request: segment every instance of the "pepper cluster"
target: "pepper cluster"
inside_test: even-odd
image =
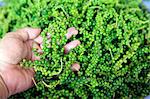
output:
[[[35,87],[21,94],[15,95],[10,98],[38,98],[44,99],[51,98],[56,99],[60,98],[63,99],[70,98],[68,99],[81,98],[85,99],[90,98],[97,99],[101,97],[102,99],[113,98],[125,98],[123,99],[132,98],[138,98],[143,97],[149,95],[150,89],[150,15],[140,4],[141,0],[10,0],[5,0],[6,2],[9,1],[7,6],[0,8],[0,35],[6,32],[18,29],[19,28],[28,26],[33,27],[41,27],[43,31],[41,34],[43,38],[43,52],[44,52],[41,56],[41,60],[32,62],[24,60],[21,64],[23,66],[30,67],[34,67],[36,71],[36,76]],[[81,44],[76,48],[71,50],[68,54],[64,55],[64,45],[72,40],[80,40]],[[65,35],[69,27],[75,27],[78,31],[78,35],[71,37],[68,41]],[[76,62],[80,64],[80,69],[78,69],[78,72],[73,72],[71,69],[72,64]],[[47,34],[51,35],[51,42],[47,43],[48,39]]]

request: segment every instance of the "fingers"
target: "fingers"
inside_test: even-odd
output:
[[[80,46],[80,41],[79,40],[75,40],[69,43],[64,46],[65,51],[63,52],[66,54],[72,49],[78,46],[79,44]],[[77,35],[78,34],[78,30],[75,29],[75,27],[72,27],[67,30],[67,34],[65,35],[67,39],[71,38],[73,35]]]
[[[69,43],[64,46],[65,51],[63,52],[66,54],[72,49],[76,47],[82,43],[78,40],[75,40]]]
[[[40,36],[39,36],[33,40],[39,44],[42,44],[43,38]]]
[[[17,64],[23,59],[27,57],[28,59],[30,58],[32,54],[31,55],[32,49],[32,43],[34,40],[35,38],[35,42],[38,42],[36,43],[41,44],[42,42],[42,37],[40,36],[39,35],[41,31],[40,29],[32,28],[23,28],[25,29],[21,29],[15,32],[11,32],[6,34],[4,38],[3,37],[2,41],[0,45],[2,50],[2,56],[1,54],[3,61],[13,64]],[[2,57],[6,56],[5,59]],[[40,52],[41,52],[41,50],[37,50]]]
[[[24,50],[22,56],[23,60],[25,58],[29,60],[31,59],[32,55],[32,51],[33,41],[32,40],[28,40],[28,41],[24,43],[24,47],[25,45]]]
[[[69,28],[67,31],[66,38],[68,39],[72,37],[73,35],[77,35],[78,34],[78,30],[77,30],[73,27]]]
[[[27,27],[29,28],[24,28],[17,31],[16,34],[20,36],[23,41],[32,40],[39,36],[41,32],[41,29],[33,28],[31,28]],[[39,39],[39,38],[38,37],[38,39]]]
[[[47,38],[50,39],[51,39],[51,37],[50,33],[47,33]]]
[[[75,41],[70,42],[64,46],[64,53],[66,54],[72,49],[76,47],[82,43],[78,40],[73,40]],[[67,34],[65,35],[67,39],[70,39],[74,34],[76,36],[78,34],[78,30],[77,30],[73,27],[72,27],[67,30]],[[74,72],[78,72],[80,69],[80,64],[78,63],[73,63],[71,67],[71,70]]]
[[[32,60],[39,60],[39,57],[34,56],[33,51],[32,53],[32,48],[38,49],[37,50],[37,52],[42,53],[42,48],[41,50],[40,43],[41,45],[43,40],[41,36],[39,36],[41,31],[40,29],[32,28],[23,28],[25,29],[21,29],[17,31],[17,34],[20,35],[23,41],[27,41],[25,42],[27,46],[27,51],[28,49],[26,56],[27,59]]]
[[[40,60],[40,56],[36,56],[32,51],[32,55],[31,60],[33,61],[37,60]]]
[[[26,58],[28,60],[32,60],[32,61],[36,60],[40,60],[40,57],[39,56],[35,56],[34,52],[32,50],[33,47],[39,54],[42,54],[43,52],[39,44],[33,41],[34,40],[30,40],[26,42],[26,48],[28,48],[24,51],[24,55],[25,54],[23,58]],[[27,51],[26,52],[26,50],[27,50]]]
[[[32,35],[28,35],[31,36],[28,38],[30,39],[25,42],[26,43],[27,43],[28,48],[31,48],[29,49],[28,49],[28,53],[26,57],[26,59],[34,61],[35,60],[40,60],[40,57],[39,56],[35,56],[33,52],[32,53],[32,49],[36,49],[37,52],[41,54],[43,53],[41,46],[43,41],[43,38],[38,34],[41,32],[38,32],[38,29],[33,29],[31,28],[33,32],[34,30],[37,35],[31,34]],[[22,31],[24,30],[20,30],[18,31]],[[27,28],[26,31],[28,30]],[[31,42],[33,43],[30,43]]]
[[[37,52],[41,54],[43,53],[41,46],[41,44],[39,44],[35,42],[34,42],[32,46],[35,50],[36,49]]]
[[[71,66],[71,70],[75,72],[78,72],[80,70],[80,66],[79,63],[75,63]]]
[[[45,42],[49,45],[46,47],[51,48],[51,46],[50,41],[51,43],[51,37],[50,33],[47,33],[47,34],[46,38],[47,36],[47,41]],[[41,47],[42,48],[43,48],[42,44]]]

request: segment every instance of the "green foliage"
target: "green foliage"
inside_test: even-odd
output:
[[[12,31],[22,27],[30,26],[31,27],[41,27],[43,31],[41,35],[43,36],[44,40],[43,47],[44,53],[41,57],[41,61],[30,62],[25,61],[21,63],[24,66],[34,67],[36,70],[36,78],[37,86],[21,94],[16,95],[10,98],[27,98],[31,99],[33,98],[42,99],[51,98],[56,99],[60,98],[63,99],[68,98],[72,99],[77,98],[84,98],[82,99],[91,98],[98,99],[99,96],[103,99],[112,98],[138,98],[143,97],[148,95],[150,91],[150,45],[150,15],[139,7],[141,0],[10,0],[6,0],[8,6],[0,8],[0,35],[9,31]],[[81,41],[81,45],[74,49],[68,54],[64,56],[64,51],[63,47],[66,43],[70,41],[66,40],[65,35],[67,31],[67,28],[72,27],[72,26],[79,30],[79,34],[75,37],[72,37],[71,40],[77,39]],[[80,62],[81,67],[80,71],[76,74],[70,70],[70,66],[75,62]],[[46,41],[47,41],[46,34],[47,32],[51,34],[52,38],[51,43],[47,44]],[[48,48],[49,44],[53,47]]]

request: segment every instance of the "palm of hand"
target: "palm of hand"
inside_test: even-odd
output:
[[[34,54],[32,52],[32,45],[34,41],[35,41],[40,44],[42,43],[41,38],[42,37],[38,36],[40,33],[40,29],[25,28],[25,29],[18,30],[17,32],[10,33],[6,34],[6,36],[1,40],[0,47],[0,73],[2,76],[5,82],[7,87],[8,87],[9,93],[10,95],[15,94],[19,92],[23,91],[29,88],[33,85],[32,79],[34,76],[34,70],[30,68],[31,69],[26,69],[19,66],[19,62],[23,59],[25,58],[27,59],[34,60],[39,59],[38,57],[34,56]],[[18,83],[19,82],[21,83]]]

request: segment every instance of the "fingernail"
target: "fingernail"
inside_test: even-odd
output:
[[[79,71],[80,69],[80,67],[79,63],[75,63],[71,66],[71,70],[75,72]]]

